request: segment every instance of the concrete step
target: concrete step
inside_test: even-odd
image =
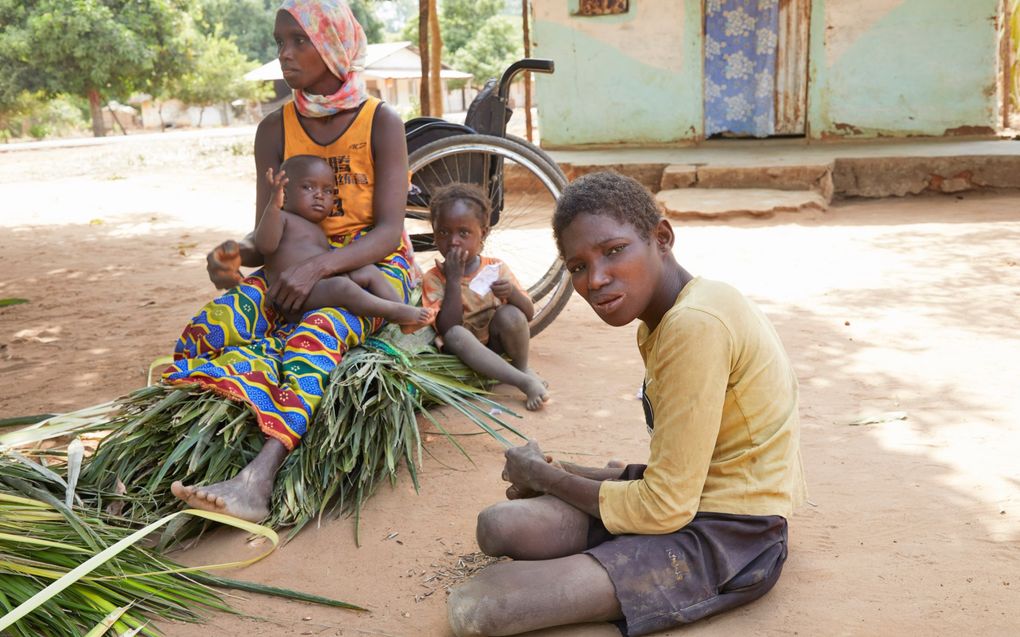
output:
[[[985,189],[1020,189],[1020,143],[1013,141],[929,141],[924,142],[819,144],[802,146],[770,145],[774,152],[762,154],[758,145],[727,144],[723,153],[720,146],[704,148],[595,150],[589,151],[561,151],[555,155],[569,180],[593,171],[614,170],[633,177],[654,192],[679,188],[757,188],[781,190],[812,190],[829,200],[834,197],[878,197],[901,196],[926,192],[952,193]]]
[[[660,190],[695,187],[700,188],[725,189],[759,189],[793,191],[813,191],[819,193],[827,202],[831,201],[833,193],[833,167],[831,163],[818,164],[786,165],[723,166],[673,164],[664,167],[660,183]]]
[[[635,178],[653,192],[683,188],[728,189],[757,189],[817,192],[829,203],[833,195],[833,163],[786,165],[769,164],[761,165],[729,165],[715,166],[699,164],[669,164],[636,162],[627,164],[560,164],[570,181],[590,172],[608,170],[619,172]]]
[[[824,210],[828,208],[829,201],[820,193],[804,190],[799,191],[756,188],[676,188],[660,191],[656,195],[657,201],[662,205],[667,216],[671,218],[682,219],[724,218],[735,216],[768,216],[778,212],[795,212],[809,209]]]

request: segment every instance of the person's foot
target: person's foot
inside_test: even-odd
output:
[[[436,309],[407,305],[403,305],[401,310],[395,314],[392,320],[401,326],[401,331],[405,333],[412,333],[433,322],[436,315]]]
[[[230,480],[207,486],[193,486],[185,485],[180,481],[173,482],[171,488],[172,494],[194,508],[230,515],[234,517],[253,522],[259,522],[269,516],[269,501],[270,491],[252,484],[243,472]]]
[[[547,388],[549,387],[549,383],[535,372],[532,368],[528,367],[526,369],[522,370],[527,374],[535,378],[540,382],[541,382],[543,386]]]
[[[519,388],[526,394],[525,406],[528,410],[533,411],[540,410],[549,399],[549,395],[547,389],[547,385],[543,380],[533,373],[527,373],[528,381]]]

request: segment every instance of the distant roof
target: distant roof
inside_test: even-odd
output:
[[[412,79],[421,77],[421,60],[416,47],[412,46],[410,42],[394,42],[390,43],[369,44],[367,48],[365,77],[380,79]],[[279,59],[274,59],[244,75],[245,80],[255,81],[283,80]],[[439,76],[444,79],[468,79],[474,76],[471,74],[455,70],[444,64]]]

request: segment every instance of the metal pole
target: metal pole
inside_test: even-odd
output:
[[[523,77],[525,97],[525,111],[526,137],[529,142],[533,142],[532,101],[532,77],[530,72],[524,72]],[[529,25],[529,0],[522,0],[522,23],[524,46],[524,58],[531,58],[530,26]]]

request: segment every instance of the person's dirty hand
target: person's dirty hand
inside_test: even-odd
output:
[[[447,280],[454,280],[459,282],[464,275],[468,258],[468,252],[462,248],[455,247],[449,250],[446,255],[446,259],[443,266],[444,274]]]
[[[495,297],[502,303],[507,303],[512,292],[512,286],[510,281],[506,279],[498,279],[491,284],[491,289]]]
[[[544,494],[537,491],[526,490],[524,487],[520,487],[513,484],[506,489],[506,497],[508,500],[521,499],[525,499],[539,496]],[[555,466],[566,469],[560,462],[555,461],[551,455],[545,455],[546,462]]]
[[[241,264],[240,248],[237,242],[233,240],[226,240],[207,254],[207,272],[212,283],[219,289],[226,289],[236,286],[243,278],[240,270]]]
[[[524,445],[507,449],[505,453],[506,460],[502,475],[503,480],[510,482],[515,494],[522,494],[517,497],[532,497],[545,492],[543,478],[549,469],[552,458],[543,454],[537,442],[533,440]],[[507,494],[510,498],[511,492],[509,488]]]

